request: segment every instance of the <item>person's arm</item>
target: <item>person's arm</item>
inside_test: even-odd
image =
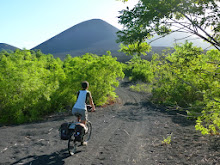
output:
[[[92,107],[92,112],[96,111],[95,110],[95,106],[90,92],[89,93],[89,100],[90,104]]]

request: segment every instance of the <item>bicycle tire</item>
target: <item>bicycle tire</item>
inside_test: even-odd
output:
[[[70,155],[74,155],[76,152],[76,142],[73,138],[73,135],[69,138],[68,143],[68,151]]]
[[[84,136],[84,142],[88,142],[90,139],[92,132],[92,125],[90,121],[87,121],[86,124],[87,129],[88,129]]]

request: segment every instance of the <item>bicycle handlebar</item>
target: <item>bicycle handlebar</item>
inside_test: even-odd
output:
[[[87,105],[87,110],[88,112],[92,112],[92,106],[91,105]],[[95,109],[94,110],[95,112]]]

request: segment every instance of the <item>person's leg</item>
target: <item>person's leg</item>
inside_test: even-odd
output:
[[[86,120],[81,120],[80,123],[84,123],[82,124],[86,125]]]
[[[88,115],[87,111],[83,110],[79,113],[81,114],[81,119],[80,123],[83,123],[85,126],[87,119],[88,121]]]
[[[77,117],[77,122],[81,122],[81,121],[80,117]]]
[[[81,119],[80,123],[82,123],[85,129],[85,132],[87,132],[86,122],[88,119],[88,112],[86,110],[82,109],[81,111],[80,109]]]
[[[76,114],[82,113],[81,112],[79,109],[75,108],[72,109],[72,113],[75,117]],[[79,116],[76,116],[77,117],[77,121],[80,122],[81,120]]]

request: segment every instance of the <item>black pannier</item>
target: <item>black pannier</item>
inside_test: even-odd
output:
[[[82,142],[83,142],[83,138],[85,134],[85,128],[81,125],[79,124],[75,126],[75,134],[74,132],[75,141]]]
[[[60,136],[61,140],[68,140],[70,137],[72,132],[73,131],[69,129],[70,123],[65,123],[61,124],[59,131],[60,132]]]

